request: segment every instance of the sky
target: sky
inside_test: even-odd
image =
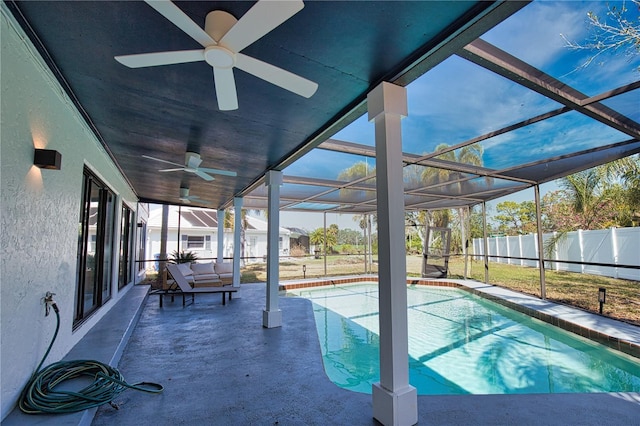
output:
[[[403,151],[416,154],[432,153],[440,143],[456,144],[560,107],[558,103],[488,71],[457,56],[453,56],[407,86],[408,116],[402,122]],[[558,79],[588,96],[593,96],[640,79],[640,55],[630,56],[619,51],[601,55],[587,67],[582,66],[595,52],[590,50],[575,50],[567,47],[567,40],[584,45],[593,41],[595,30],[588,22],[587,13],[593,12],[606,21],[609,8],[627,6],[627,18],[637,23],[640,13],[632,1],[622,2],[542,1],[533,2],[482,36],[484,40]],[[483,141],[483,166],[501,169],[625,140],[629,137],[577,112],[570,112]],[[358,161],[365,161],[375,168],[375,159],[315,149],[283,171],[285,175],[332,179]],[[374,124],[367,121],[366,113],[332,138],[374,146]],[[296,227],[312,230],[324,226],[323,213],[299,213],[282,211],[281,226]],[[603,101],[606,105],[617,108],[631,118],[640,121],[640,88],[630,93]],[[336,223],[342,228],[359,229],[351,216],[327,213],[327,224]],[[507,199],[519,202],[533,199],[533,189],[511,195]],[[541,194],[558,189],[556,181],[541,185]],[[488,203],[489,211],[495,211],[495,205],[506,199],[498,199]]]
[[[409,116],[402,121],[403,151],[416,154],[432,153],[439,143],[456,144],[560,107],[557,103],[456,56],[452,56],[441,64],[407,86]],[[588,96],[592,96],[640,80],[640,55],[630,56],[620,51],[600,55],[587,67],[582,66],[595,51],[569,49],[566,40],[585,45],[592,41],[596,29],[588,23],[587,13],[591,11],[604,20],[608,19],[608,7],[620,8],[624,2],[535,1],[482,36],[484,40],[560,80]],[[571,112],[483,141],[483,166],[500,169],[626,140],[630,137],[577,112]],[[284,171],[286,175],[336,179],[340,172],[358,161],[365,161],[364,157],[319,150],[314,150]],[[374,146],[374,127],[365,114],[332,138]],[[640,89],[604,102],[617,107],[630,118],[640,121]],[[294,216],[290,219],[296,226],[310,229],[322,226],[322,214],[296,218],[297,214],[283,212],[283,217]],[[639,13],[632,1],[626,1],[627,19],[638,21]],[[533,189],[508,197],[515,201],[533,200]],[[559,188],[554,182],[541,186],[541,194]],[[375,167],[375,158],[366,162]],[[495,200],[492,205],[505,200]]]

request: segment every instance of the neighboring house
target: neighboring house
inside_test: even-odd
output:
[[[310,239],[307,231],[303,229],[294,227],[286,227],[291,232],[290,237],[290,247],[292,248],[297,246],[302,248],[306,254],[310,252]]]
[[[215,259],[218,255],[218,222],[217,211],[203,208],[170,206],[169,211],[167,235],[167,254],[169,255],[176,250],[193,251],[199,259]],[[245,246],[244,255],[247,262],[262,261],[267,253],[267,222],[251,216],[245,216],[248,226],[245,232]],[[152,209],[147,226],[147,254],[155,259],[159,257],[160,252],[162,217],[162,208]],[[289,244],[290,231],[284,228],[280,228],[279,237],[279,256],[289,256]],[[223,243],[223,258],[229,258],[233,257],[233,229],[225,229]],[[153,269],[158,267],[155,263],[146,266]]]

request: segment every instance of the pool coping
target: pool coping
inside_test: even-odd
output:
[[[407,277],[406,281],[408,285],[421,285],[451,287],[459,288],[560,328],[629,355],[636,358],[640,358],[640,327],[601,315],[585,311],[574,307],[553,302],[493,285],[471,280],[447,279],[435,279],[412,277]],[[353,284],[361,282],[378,281],[378,275],[360,275],[345,277],[331,277],[281,282],[278,288],[282,291],[322,286],[344,284]]]

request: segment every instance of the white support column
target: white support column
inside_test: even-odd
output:
[[[270,328],[280,327],[282,324],[282,313],[279,307],[278,297],[279,285],[279,212],[280,190],[283,180],[282,172],[272,170],[267,172],[266,176],[265,183],[268,188],[268,218],[267,241],[267,282],[266,307],[263,313],[263,327]]]
[[[217,226],[217,263],[224,263],[224,232],[225,210],[223,209],[217,209],[217,217],[218,221]]]
[[[165,275],[167,255],[168,226],[169,216],[169,205],[164,204],[162,207],[161,232],[160,239],[160,248],[159,273],[162,278],[163,284],[167,284],[164,281],[166,277]]]
[[[240,287],[240,267],[241,245],[242,212],[243,201],[243,197],[234,197],[234,239],[233,248],[234,246],[233,255],[233,287]]]
[[[406,89],[389,83],[384,82],[368,94],[369,121],[375,121],[375,136],[377,177],[376,181],[377,199],[379,251],[379,319],[380,354],[380,382],[373,385],[373,414],[375,419],[385,425],[412,425],[417,423],[417,393],[415,388],[409,384],[406,267],[404,229],[404,195],[401,128],[400,121],[407,113]]]

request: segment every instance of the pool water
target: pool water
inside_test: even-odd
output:
[[[409,380],[421,395],[468,394],[565,393],[570,392],[640,392],[640,362],[634,358],[459,289],[433,286],[408,286]],[[311,289],[288,290],[287,294],[312,300],[319,339],[327,375],[336,385],[358,392],[371,393],[371,385],[379,380],[378,292],[376,283],[330,286]]]

